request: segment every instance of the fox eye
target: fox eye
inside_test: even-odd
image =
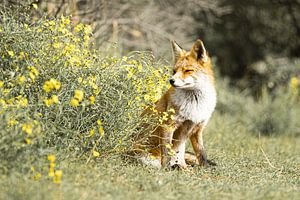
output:
[[[187,69],[183,72],[187,73],[190,72],[194,72],[194,70],[192,69]]]
[[[173,70],[173,75],[176,74],[176,70]]]

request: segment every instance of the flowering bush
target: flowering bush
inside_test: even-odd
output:
[[[122,153],[130,146],[133,136],[138,133],[138,127],[141,122],[140,114],[147,106],[151,106],[161,95],[167,86],[166,81],[169,75],[167,67],[155,62],[153,57],[150,53],[136,52],[123,57],[111,57],[94,49],[91,42],[92,30],[91,26],[82,24],[72,26],[68,17],[62,17],[55,19],[48,19],[44,18],[34,23],[26,23],[26,17],[16,18],[2,12],[3,22],[0,26],[0,116],[1,120],[0,127],[5,131],[1,131],[0,152],[1,160],[7,161],[3,168],[7,169],[10,164],[10,160],[23,159],[27,158],[33,160],[39,156],[54,153],[61,158],[81,155],[83,159],[89,159],[112,153]]]

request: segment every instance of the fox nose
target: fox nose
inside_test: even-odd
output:
[[[170,84],[173,86],[174,86],[175,80],[173,78],[169,80]]]

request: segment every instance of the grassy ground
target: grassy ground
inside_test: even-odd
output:
[[[167,171],[151,169],[138,164],[129,164],[118,158],[110,158],[100,159],[87,164],[76,161],[72,163],[61,161],[60,165],[63,171],[62,183],[58,185],[42,177],[38,182],[16,173],[2,177],[0,181],[0,199],[177,199],[181,198],[188,199],[298,199],[300,195],[300,138],[282,136],[272,137],[257,137],[244,131],[242,126],[232,123],[226,123],[225,116],[216,115],[211,122],[205,137],[206,144],[209,157],[218,163],[217,168],[207,168],[195,167],[187,171]]]

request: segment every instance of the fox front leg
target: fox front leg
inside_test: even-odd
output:
[[[200,124],[195,127],[191,136],[190,135],[190,139],[198,161],[200,166],[207,166],[209,165],[214,166],[217,164],[212,161],[208,160],[206,154],[203,143],[203,139],[202,134],[204,127],[204,126]]]

